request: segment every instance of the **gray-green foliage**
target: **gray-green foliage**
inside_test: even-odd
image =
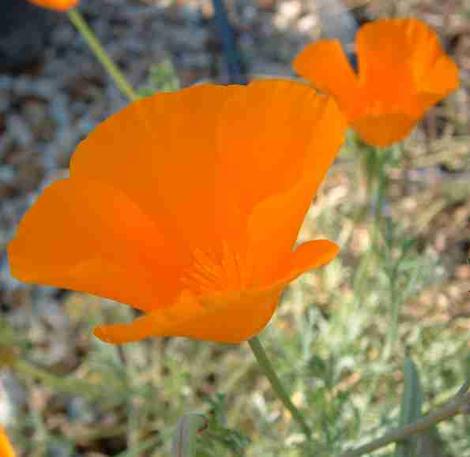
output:
[[[149,70],[148,81],[146,85],[138,91],[140,96],[150,96],[157,92],[169,92],[177,90],[180,88],[179,78],[178,77],[175,69],[170,59],[165,59],[159,63],[151,65]]]
[[[422,414],[423,395],[418,368],[410,357],[406,357],[403,370],[404,378],[404,386],[401,403],[399,425],[403,426],[413,422],[420,418]],[[418,437],[413,437],[402,443],[397,444],[396,448],[395,457],[416,457],[418,441]]]

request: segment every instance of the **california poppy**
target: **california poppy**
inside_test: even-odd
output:
[[[125,303],[145,313],[131,323],[96,327],[94,334],[106,342],[119,343],[137,340],[150,336],[185,336],[197,339],[236,343],[256,335],[271,318],[283,287],[305,270],[321,266],[337,255],[338,247],[328,240],[310,240],[293,250],[298,230],[317,188],[332,162],[343,139],[345,123],[334,102],[329,98],[315,94],[308,86],[290,81],[258,81],[245,86],[202,85],[171,93],[161,93],[133,103],[101,124],[79,146],[71,160],[69,179],[59,181],[49,186],[25,216],[8,251],[13,274],[21,280],[88,292]]]
[[[312,83],[316,88],[334,97],[351,125],[366,143],[382,147],[389,145],[406,137],[427,109],[444,97],[458,86],[458,70],[455,64],[445,53],[435,32],[424,23],[415,19],[383,19],[366,24],[358,32],[356,39],[356,48],[358,59],[358,73],[353,71],[338,40],[321,40],[308,45],[295,59],[293,65],[297,72]]]
[[[0,427],[0,457],[15,457],[15,453],[6,433],[2,427]]]
[[[31,3],[41,7],[58,11],[66,11],[75,7],[79,5],[79,0],[27,0]]]

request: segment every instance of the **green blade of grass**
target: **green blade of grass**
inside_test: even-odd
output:
[[[418,420],[422,415],[423,394],[418,369],[414,362],[410,357],[406,357],[404,364],[404,389],[402,397],[400,415],[400,427]],[[413,437],[402,443],[397,444],[395,453],[395,457],[414,457],[416,453],[418,437]]]
[[[207,424],[207,420],[203,415],[194,413],[186,414],[180,419],[175,432],[173,442],[172,453],[173,457],[194,457],[196,450],[196,444],[198,432],[205,428]]]

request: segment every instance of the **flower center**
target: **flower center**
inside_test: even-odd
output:
[[[198,294],[204,294],[216,292],[240,290],[247,286],[247,271],[245,263],[239,254],[226,243],[223,243],[222,248],[220,252],[209,252],[197,249],[193,253],[193,263],[183,276],[182,283]]]

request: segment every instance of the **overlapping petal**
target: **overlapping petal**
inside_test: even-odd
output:
[[[338,39],[327,40],[319,40],[308,45],[298,54],[293,63],[293,66],[297,73],[306,79],[312,82],[315,87],[321,91],[333,95],[343,110],[347,110],[354,104],[358,88],[358,84],[357,77],[350,65],[347,57]]]
[[[171,240],[163,237],[157,226],[141,208],[120,190],[106,183],[92,180],[67,179],[59,181],[48,187],[22,220],[15,238],[9,245],[9,253],[12,274],[24,281],[38,283],[101,295],[132,305],[138,309],[147,310],[157,306],[157,297],[172,299],[171,293],[176,289],[173,263],[179,261],[176,248],[170,252],[172,245]]]
[[[313,240],[300,246],[289,257],[270,283],[258,288],[231,290],[197,296],[186,288],[171,307],[148,313],[128,324],[99,325],[95,330],[95,335],[104,341],[116,344],[130,342],[152,336],[186,336],[191,338],[231,343],[237,343],[255,336],[269,321],[275,309],[281,292],[285,285],[305,271],[322,266],[330,261],[337,255],[339,248],[333,243],[327,240]]]
[[[317,188],[330,166],[343,139],[345,123],[334,102],[316,94],[304,85],[288,81],[259,81],[246,86],[225,86],[203,85],[168,94],[160,94],[135,102],[100,125],[77,149],[71,161],[71,177],[51,185],[26,215],[9,247],[9,256],[13,274],[20,279],[88,292],[115,299],[144,311],[144,315],[131,323],[97,327],[96,334],[106,341],[118,343],[137,340],[147,336],[177,335],[216,341],[239,342],[256,334],[270,319],[283,287],[302,271],[321,265],[336,255],[337,247],[328,241],[316,241],[292,251],[299,228]]]
[[[366,142],[379,146],[386,146],[404,138],[428,109],[455,89],[458,85],[458,71],[456,65],[445,53],[435,32],[424,23],[416,19],[383,19],[366,24],[358,32],[356,39],[356,48],[359,66],[357,76],[352,70],[338,40],[321,40],[306,47],[296,58],[293,65],[297,72],[310,81],[316,87],[334,97],[352,126]]]

